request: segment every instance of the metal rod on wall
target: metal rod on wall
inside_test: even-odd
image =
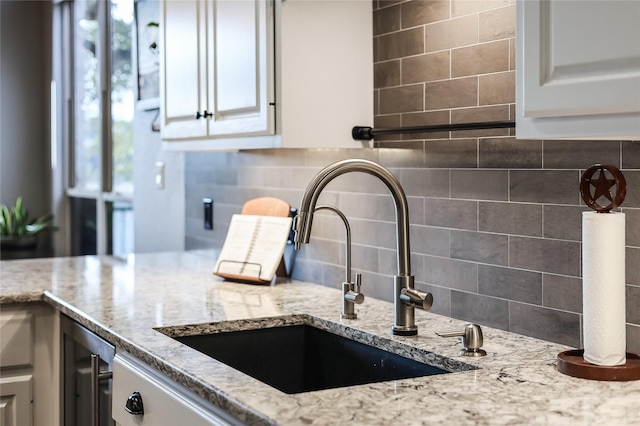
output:
[[[356,140],[370,140],[379,135],[432,132],[449,131],[475,130],[486,129],[516,128],[516,121],[499,121],[497,122],[487,122],[467,123],[449,124],[435,125],[419,126],[399,128],[382,128],[376,129],[364,126],[354,126],[352,130],[352,137]]]

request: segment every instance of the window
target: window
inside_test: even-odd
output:
[[[69,221],[68,250],[70,255],[103,254],[125,255],[133,251],[133,142],[134,92],[133,59],[134,0],[76,0],[59,2],[54,25],[62,32],[60,55],[54,55],[54,61],[59,61],[62,75],[56,83],[61,86],[66,100],[59,124],[64,128],[63,137],[68,162],[65,194]]]

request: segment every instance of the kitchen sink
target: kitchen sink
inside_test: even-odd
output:
[[[285,393],[292,394],[334,388],[449,373],[450,371],[366,344],[303,321],[302,323],[229,331],[219,330],[202,332],[195,335],[193,330],[186,333],[187,327],[157,329],[184,344]],[[454,367],[452,371],[474,369],[474,367],[459,362],[462,367]],[[189,335],[175,335],[184,333]]]

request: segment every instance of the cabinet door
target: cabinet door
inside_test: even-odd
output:
[[[210,136],[262,135],[274,133],[274,105],[269,105],[273,98],[273,60],[269,46],[272,42],[273,2],[264,0],[237,1],[233,0],[218,0],[213,2],[213,25],[212,44],[209,50],[210,64],[214,70],[213,94],[214,115],[209,122],[209,132]]]
[[[207,119],[203,117],[196,119],[196,113],[203,114],[210,111],[207,101],[207,12],[208,2],[199,0],[166,0],[162,2],[161,15],[161,84],[160,90],[162,119],[161,126],[162,137],[166,139],[202,137],[207,135]]]
[[[590,1],[528,0],[518,2],[517,47],[518,58],[517,69],[518,86],[517,91],[518,137],[574,136],[579,137],[621,137],[640,134],[640,1]]]
[[[0,378],[0,425],[7,426],[29,426],[33,424],[32,401],[33,394],[32,387],[33,377],[30,375],[22,375],[24,376],[6,377]]]
[[[57,390],[59,386],[58,366],[59,362],[59,325],[57,311],[45,303],[17,303],[15,304],[3,304],[0,311],[0,425],[24,425],[35,424],[58,425],[60,399]],[[39,384],[34,388],[33,383]]]
[[[238,1],[234,0],[166,0],[163,4],[164,43],[162,47],[161,78],[161,106],[163,110],[162,139],[182,139],[229,136],[265,135],[274,133],[273,90],[273,56],[269,47],[272,43],[273,5],[271,1],[261,0]]]
[[[25,310],[5,309],[0,313],[0,329],[2,336],[0,340],[0,368],[5,369],[11,367],[33,367],[33,314]]]

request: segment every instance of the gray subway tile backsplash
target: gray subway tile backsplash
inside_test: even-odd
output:
[[[415,225],[410,226],[410,233],[411,239],[410,241],[412,253],[426,254],[443,257],[449,257],[450,249],[450,230],[442,228]]]
[[[323,166],[346,158],[366,158],[386,166],[399,178],[408,196],[413,274],[418,288],[434,293],[433,312],[573,346],[580,347],[582,304],[581,255],[581,212],[586,210],[578,192],[581,173],[595,161],[620,165],[628,184],[628,195],[622,207],[627,216],[626,278],[627,286],[627,349],[640,353],[640,141],[597,141],[517,140],[511,131],[445,132],[376,137],[374,149],[277,149],[216,153],[189,153],[185,154],[186,208],[186,248],[191,249],[218,247],[224,240],[231,215],[239,212],[244,201],[261,196],[278,196],[297,208],[306,185]],[[375,127],[390,127],[514,119],[515,2],[506,0],[451,2],[409,0],[374,2],[374,72]],[[340,207],[351,221],[354,248],[353,271],[362,273],[367,296],[392,301],[392,275],[397,274],[395,208],[387,188],[375,178],[359,172],[339,177],[326,188],[318,202]],[[310,244],[298,252],[293,278],[338,288],[344,278],[344,224],[331,212],[316,215]],[[214,198],[214,230],[202,229],[202,197]],[[471,63],[469,59],[486,49],[499,57],[499,63]],[[503,67],[508,54],[508,71]]]
[[[556,170],[552,171],[544,170],[511,170],[509,174],[510,176],[510,201],[519,202],[563,204],[573,205],[578,204],[580,198],[579,191],[579,173],[575,171]]]
[[[627,322],[636,324],[640,323],[640,309],[637,307],[640,307],[640,286],[636,286],[626,285],[626,318]]]
[[[478,81],[476,77],[468,77],[449,80],[444,80],[426,83],[424,91],[425,93],[425,101],[424,105],[426,110],[437,110],[464,107],[478,106]]]
[[[626,221],[626,245],[629,246],[640,247],[640,209],[622,209],[622,212],[625,213]]]
[[[448,170],[433,170],[425,169],[409,168],[398,170],[397,176],[404,189],[407,196],[432,197],[449,197],[449,184],[450,174]]]
[[[600,141],[544,140],[544,169],[579,169],[584,170],[596,163],[610,164],[620,168],[620,156],[619,149],[612,149],[621,143],[614,141]]]
[[[479,15],[479,20],[480,42],[484,42],[493,40],[510,39],[515,39],[515,3],[509,6],[482,12]]]
[[[449,228],[472,230],[477,230],[477,202],[469,200],[456,200],[431,198],[425,200],[425,225],[434,226]]]
[[[451,170],[451,198],[482,200],[508,201],[509,195],[509,173],[505,170],[491,170],[481,169],[477,170],[466,169],[462,170]]]
[[[379,265],[379,251],[384,249],[379,249],[376,247],[353,244],[352,247],[351,257],[352,263],[352,267],[355,268],[379,273],[383,273],[393,271],[393,269],[387,270],[380,270]],[[385,250],[385,255],[391,250]],[[384,258],[388,260],[388,257]]]
[[[381,61],[419,54],[424,52],[424,31],[422,27],[419,27],[383,35],[379,37],[378,58]]]
[[[626,275],[626,283],[640,287],[640,248],[630,247],[626,247]],[[640,305],[635,308],[640,310]]]
[[[483,138],[479,140],[479,166],[485,168],[518,169],[518,168],[535,169],[540,169],[542,166],[542,141],[530,140],[520,140],[513,138]]]
[[[440,315],[451,316],[451,290],[446,288],[416,282],[416,287],[417,289],[431,293],[433,297],[433,305],[430,312]],[[416,319],[420,320],[420,313],[416,311]]]
[[[582,313],[582,281],[580,278],[549,274],[543,274],[543,298],[542,305],[546,307],[578,313]]]
[[[543,206],[539,205],[522,203],[494,202],[478,202],[478,231],[515,235],[541,237],[543,226]]]
[[[400,85],[400,61],[398,60],[393,61],[383,62],[375,65],[374,72],[374,88],[391,87]]]
[[[540,305],[542,301],[543,290],[541,273],[489,265],[480,265],[478,272],[478,292],[485,295],[527,303]]]
[[[508,266],[508,235],[484,233],[465,231],[451,231],[451,258],[495,265]]]
[[[509,70],[509,39],[504,39],[498,41],[458,48],[451,51],[451,67],[452,77],[461,77],[507,71]]]
[[[635,326],[631,324],[627,324],[626,330],[627,340],[627,350],[634,353],[640,353],[640,326]]]
[[[515,102],[515,92],[511,89],[515,84],[515,71],[507,71],[498,73],[480,75],[478,78],[478,105],[485,105],[506,104]]]
[[[505,330],[509,330],[509,302],[508,300],[481,295],[457,291],[451,291],[451,316],[455,318],[486,325],[492,327]]]
[[[461,139],[459,140],[437,140],[425,142],[425,166],[428,168],[474,168],[478,167],[478,151],[477,147],[478,143],[476,139]]]
[[[546,204],[543,208],[544,222],[543,220],[544,238],[561,239],[577,241],[581,241],[582,237],[582,212],[589,210],[584,206],[574,206]]]
[[[424,106],[424,90],[421,84],[415,84],[411,86],[394,87],[380,90],[380,114],[391,114],[403,112],[422,111]]]
[[[453,259],[430,256],[424,256],[424,272],[422,281],[426,283],[443,287],[477,293],[478,285],[478,264],[471,262],[457,260]]]
[[[627,190],[626,197],[622,205],[624,207],[640,208],[640,170],[624,170],[624,175],[627,185]]]
[[[402,27],[405,28],[437,22],[446,19],[450,18],[450,11],[449,2],[445,1],[424,1],[422,2],[406,2],[401,4]]]
[[[534,271],[543,272],[573,276],[581,276],[581,247],[580,242],[512,236],[509,242],[509,266],[520,269],[525,269]]]
[[[402,59],[402,83],[404,84],[433,81],[445,79],[449,78],[451,74],[450,59],[450,51],[442,51],[440,52],[430,53],[422,55],[413,56]]]
[[[622,168],[627,169],[640,169],[640,141],[623,141],[622,144]]]
[[[509,303],[510,319],[509,330],[517,333],[545,339],[553,342],[565,344],[574,347],[580,347],[580,316],[577,314],[512,301]]]
[[[400,30],[400,6],[390,7],[383,10],[374,10],[373,15],[373,32],[375,36]]]
[[[352,243],[392,249],[396,248],[396,228],[395,223],[364,220],[351,220]]]

